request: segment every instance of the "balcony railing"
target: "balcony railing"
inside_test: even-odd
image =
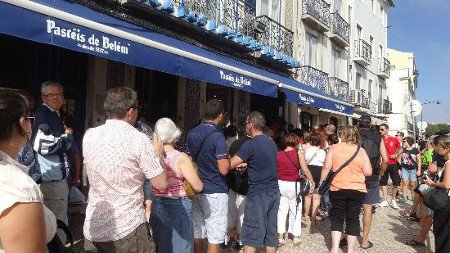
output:
[[[243,34],[243,35],[253,37],[255,16],[256,16],[256,11],[254,7],[248,4],[243,0],[174,0],[174,6],[176,7],[184,4],[188,9],[204,16],[209,19],[214,18],[217,23],[225,26]]]
[[[315,88],[319,90],[327,93],[329,92],[328,87],[328,74],[324,72],[314,68],[310,66],[301,66],[298,70],[298,75],[299,81],[311,87]]]
[[[390,74],[390,64],[389,60],[383,57],[378,59],[378,75],[382,76],[386,78],[389,78]]]
[[[355,61],[356,61],[364,65],[369,65],[371,61],[372,55],[372,49],[369,43],[361,39],[357,40],[355,40],[355,50],[356,48],[355,55]]]
[[[323,31],[328,31],[330,27],[330,5],[323,0],[303,0],[302,11],[302,19],[303,19],[319,29]]]
[[[391,103],[389,99],[384,99],[383,102],[383,113],[386,114],[390,114],[392,111],[392,101]]]
[[[333,96],[342,101],[347,102],[349,101],[349,84],[346,82],[338,78],[334,77],[329,77],[328,80],[328,93]]]
[[[256,32],[255,35],[258,42],[264,44],[262,45],[267,45],[278,51],[282,52],[289,56],[293,56],[293,32],[287,28],[283,26],[269,17],[265,15],[256,17],[256,22],[258,25],[258,27],[265,28],[260,32]]]
[[[370,97],[366,95],[364,90],[361,90],[361,107],[368,109],[370,109]]]
[[[337,13],[331,13],[331,35],[336,35],[331,37],[332,39],[335,38],[334,41],[338,44],[342,45],[345,47],[349,46],[349,42],[350,24],[343,18]]]

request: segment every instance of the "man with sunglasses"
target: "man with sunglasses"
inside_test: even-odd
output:
[[[398,188],[400,185],[401,180],[400,176],[399,171],[398,157],[403,153],[403,149],[399,140],[395,137],[388,135],[389,126],[386,124],[381,124],[379,130],[383,138],[387,153],[388,157],[388,166],[385,172],[380,171],[380,184],[382,191],[383,196],[383,200],[379,206],[384,207],[390,206],[387,200],[387,183],[390,176],[393,184],[392,191],[392,197],[391,204],[392,208],[397,209],[399,208],[396,199]]]
[[[66,178],[69,174],[69,154],[73,138],[72,136],[73,130],[65,125],[59,113],[64,101],[63,88],[58,82],[47,81],[42,84],[41,89],[42,99],[43,103],[37,106],[34,112],[35,121],[33,127],[32,139],[33,147],[36,154],[42,177],[42,181],[40,188],[44,196],[44,204],[55,214],[56,218],[62,221],[67,225],[68,221],[67,213],[68,207],[68,198],[69,190]],[[65,242],[65,234],[59,230],[58,235],[63,243]]]

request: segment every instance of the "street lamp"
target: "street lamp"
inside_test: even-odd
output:
[[[423,105],[421,106],[428,104],[434,104],[438,105],[442,102],[439,100],[435,100],[431,101],[428,101],[420,104]],[[421,110],[420,121],[421,121],[420,128],[420,132],[422,136],[422,140],[423,138],[423,131],[422,127],[423,117],[423,110]]]

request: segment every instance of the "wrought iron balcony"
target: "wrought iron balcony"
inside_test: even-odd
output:
[[[326,93],[329,93],[328,86],[328,74],[324,72],[314,68],[310,66],[302,66],[297,70],[299,81],[309,86],[317,89]]]
[[[392,102],[388,99],[384,99],[383,102],[383,112],[384,114],[388,114],[392,113]]]
[[[345,48],[349,46],[349,40],[350,24],[343,18],[337,13],[331,13],[331,34],[330,39],[334,41],[337,44]]]
[[[377,113],[383,114],[384,113],[383,106],[383,101],[382,99],[378,99],[377,106]]]
[[[372,49],[369,43],[361,39],[357,40],[355,40],[355,56],[354,60],[360,64],[364,66],[370,65],[372,56]]]
[[[283,26],[266,15],[256,17],[256,26],[259,27],[259,32],[255,32],[255,36],[258,42],[271,47],[272,48],[289,56],[293,56],[293,32],[287,28]]]
[[[320,31],[324,32],[329,31],[330,25],[330,5],[323,0],[303,0],[302,9],[302,20],[307,23],[312,27]]]
[[[328,80],[328,94],[329,94],[344,102],[349,102],[349,84],[346,82],[336,77],[329,77]]]
[[[254,7],[248,4],[243,0],[174,0],[174,7],[185,5],[189,11],[194,12],[198,15],[203,16],[208,19],[214,19],[218,25],[223,25],[232,30],[247,36],[253,37],[254,25],[256,11]]]
[[[383,57],[378,59],[378,71],[377,75],[384,78],[389,78],[390,74],[390,64],[389,60]]]

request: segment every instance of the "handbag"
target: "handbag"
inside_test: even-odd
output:
[[[323,195],[327,193],[335,176],[345,167],[352,161],[354,160],[354,159],[357,155],[360,149],[360,146],[358,146],[355,152],[350,159],[349,159],[336,170],[337,171],[330,170],[326,178],[319,186],[318,193],[321,195]]]
[[[189,182],[185,179],[183,179],[183,184],[186,194],[186,196],[190,199],[194,199],[197,194],[197,193],[193,188]],[[195,162],[192,162],[193,164],[194,169],[198,172],[197,167]]]
[[[423,204],[434,211],[437,211],[444,210],[449,203],[449,198],[450,200],[449,193],[449,189],[433,188],[425,193],[423,196]]]
[[[298,191],[300,196],[304,196],[309,194],[311,190],[311,184],[304,174],[302,169],[293,162],[285,151],[284,150],[285,155],[294,166],[297,170],[299,176],[299,180],[296,183],[296,192]],[[298,153],[296,156],[299,163],[300,164]],[[299,189],[297,189],[297,185],[299,185]]]
[[[209,136],[216,132],[218,132],[217,130],[213,130],[206,135],[202,141],[198,150],[195,155],[192,156],[192,164],[195,170],[198,172],[198,167],[196,163],[196,161],[200,152],[202,149],[203,145]],[[189,182],[185,179],[183,180],[183,184],[187,197],[190,199],[192,199],[196,197],[197,193],[193,188]]]

